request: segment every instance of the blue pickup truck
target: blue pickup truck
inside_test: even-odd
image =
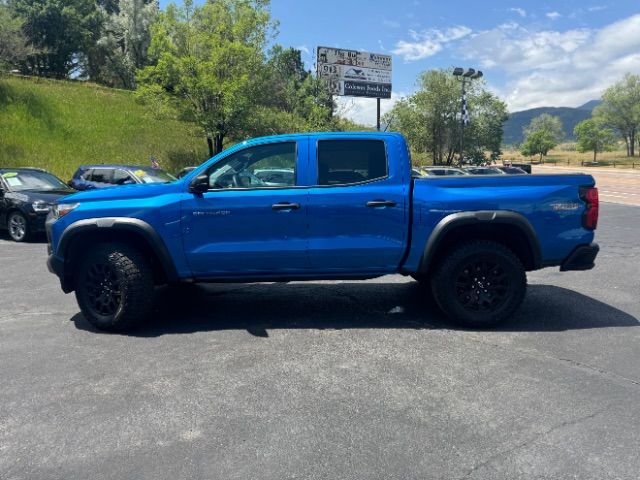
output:
[[[591,270],[599,248],[593,241],[598,215],[598,195],[592,176],[579,174],[559,175],[412,177],[410,153],[404,138],[398,133],[316,133],[265,137],[242,142],[210,159],[181,179],[163,184],[133,185],[79,193],[64,198],[54,208],[47,223],[49,246],[48,268],[59,277],[64,293],[74,291],[85,318],[101,330],[125,330],[152,316],[154,285],[201,282],[244,282],[334,279],[367,279],[393,273],[409,275],[427,287],[441,309],[455,321],[465,326],[488,327],[507,319],[522,303],[526,290],[526,272],[556,265],[562,270]]]

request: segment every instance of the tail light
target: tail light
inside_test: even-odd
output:
[[[580,187],[580,197],[586,204],[586,209],[582,217],[582,224],[584,228],[591,230],[595,230],[597,226],[599,211],[599,204],[598,189],[595,187]]]

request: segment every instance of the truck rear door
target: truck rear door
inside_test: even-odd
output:
[[[342,271],[346,273],[396,271],[406,248],[408,232],[409,173],[408,161],[402,151],[400,139],[393,136],[328,136],[324,135],[310,141],[309,170],[310,179],[308,220],[309,224],[309,257],[312,269],[316,272],[325,272],[329,273]]]

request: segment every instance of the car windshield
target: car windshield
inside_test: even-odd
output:
[[[14,171],[4,171],[0,174],[8,185],[14,191],[27,191],[31,190],[36,191],[68,190],[69,187],[52,174],[46,172],[35,170],[16,170]]]
[[[139,168],[141,169],[134,170],[133,173],[142,183],[168,183],[177,179],[168,173],[160,169],[144,168]]]

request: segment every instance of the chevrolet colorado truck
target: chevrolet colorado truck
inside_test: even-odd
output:
[[[559,265],[561,271],[592,269],[599,249],[593,240],[600,207],[593,177],[581,174],[412,177],[410,153],[404,138],[398,133],[312,133],[259,138],[239,143],[205,162],[181,179],[162,184],[133,185],[77,193],[58,201],[47,220],[49,247],[48,268],[59,277],[63,292],[75,292],[82,313],[94,326],[106,330],[127,330],[152,315],[155,285],[202,282],[256,282],[332,279],[367,279],[393,273],[409,275],[429,288],[440,308],[455,321],[465,326],[488,327],[509,318],[522,303],[526,290],[526,271]]]

